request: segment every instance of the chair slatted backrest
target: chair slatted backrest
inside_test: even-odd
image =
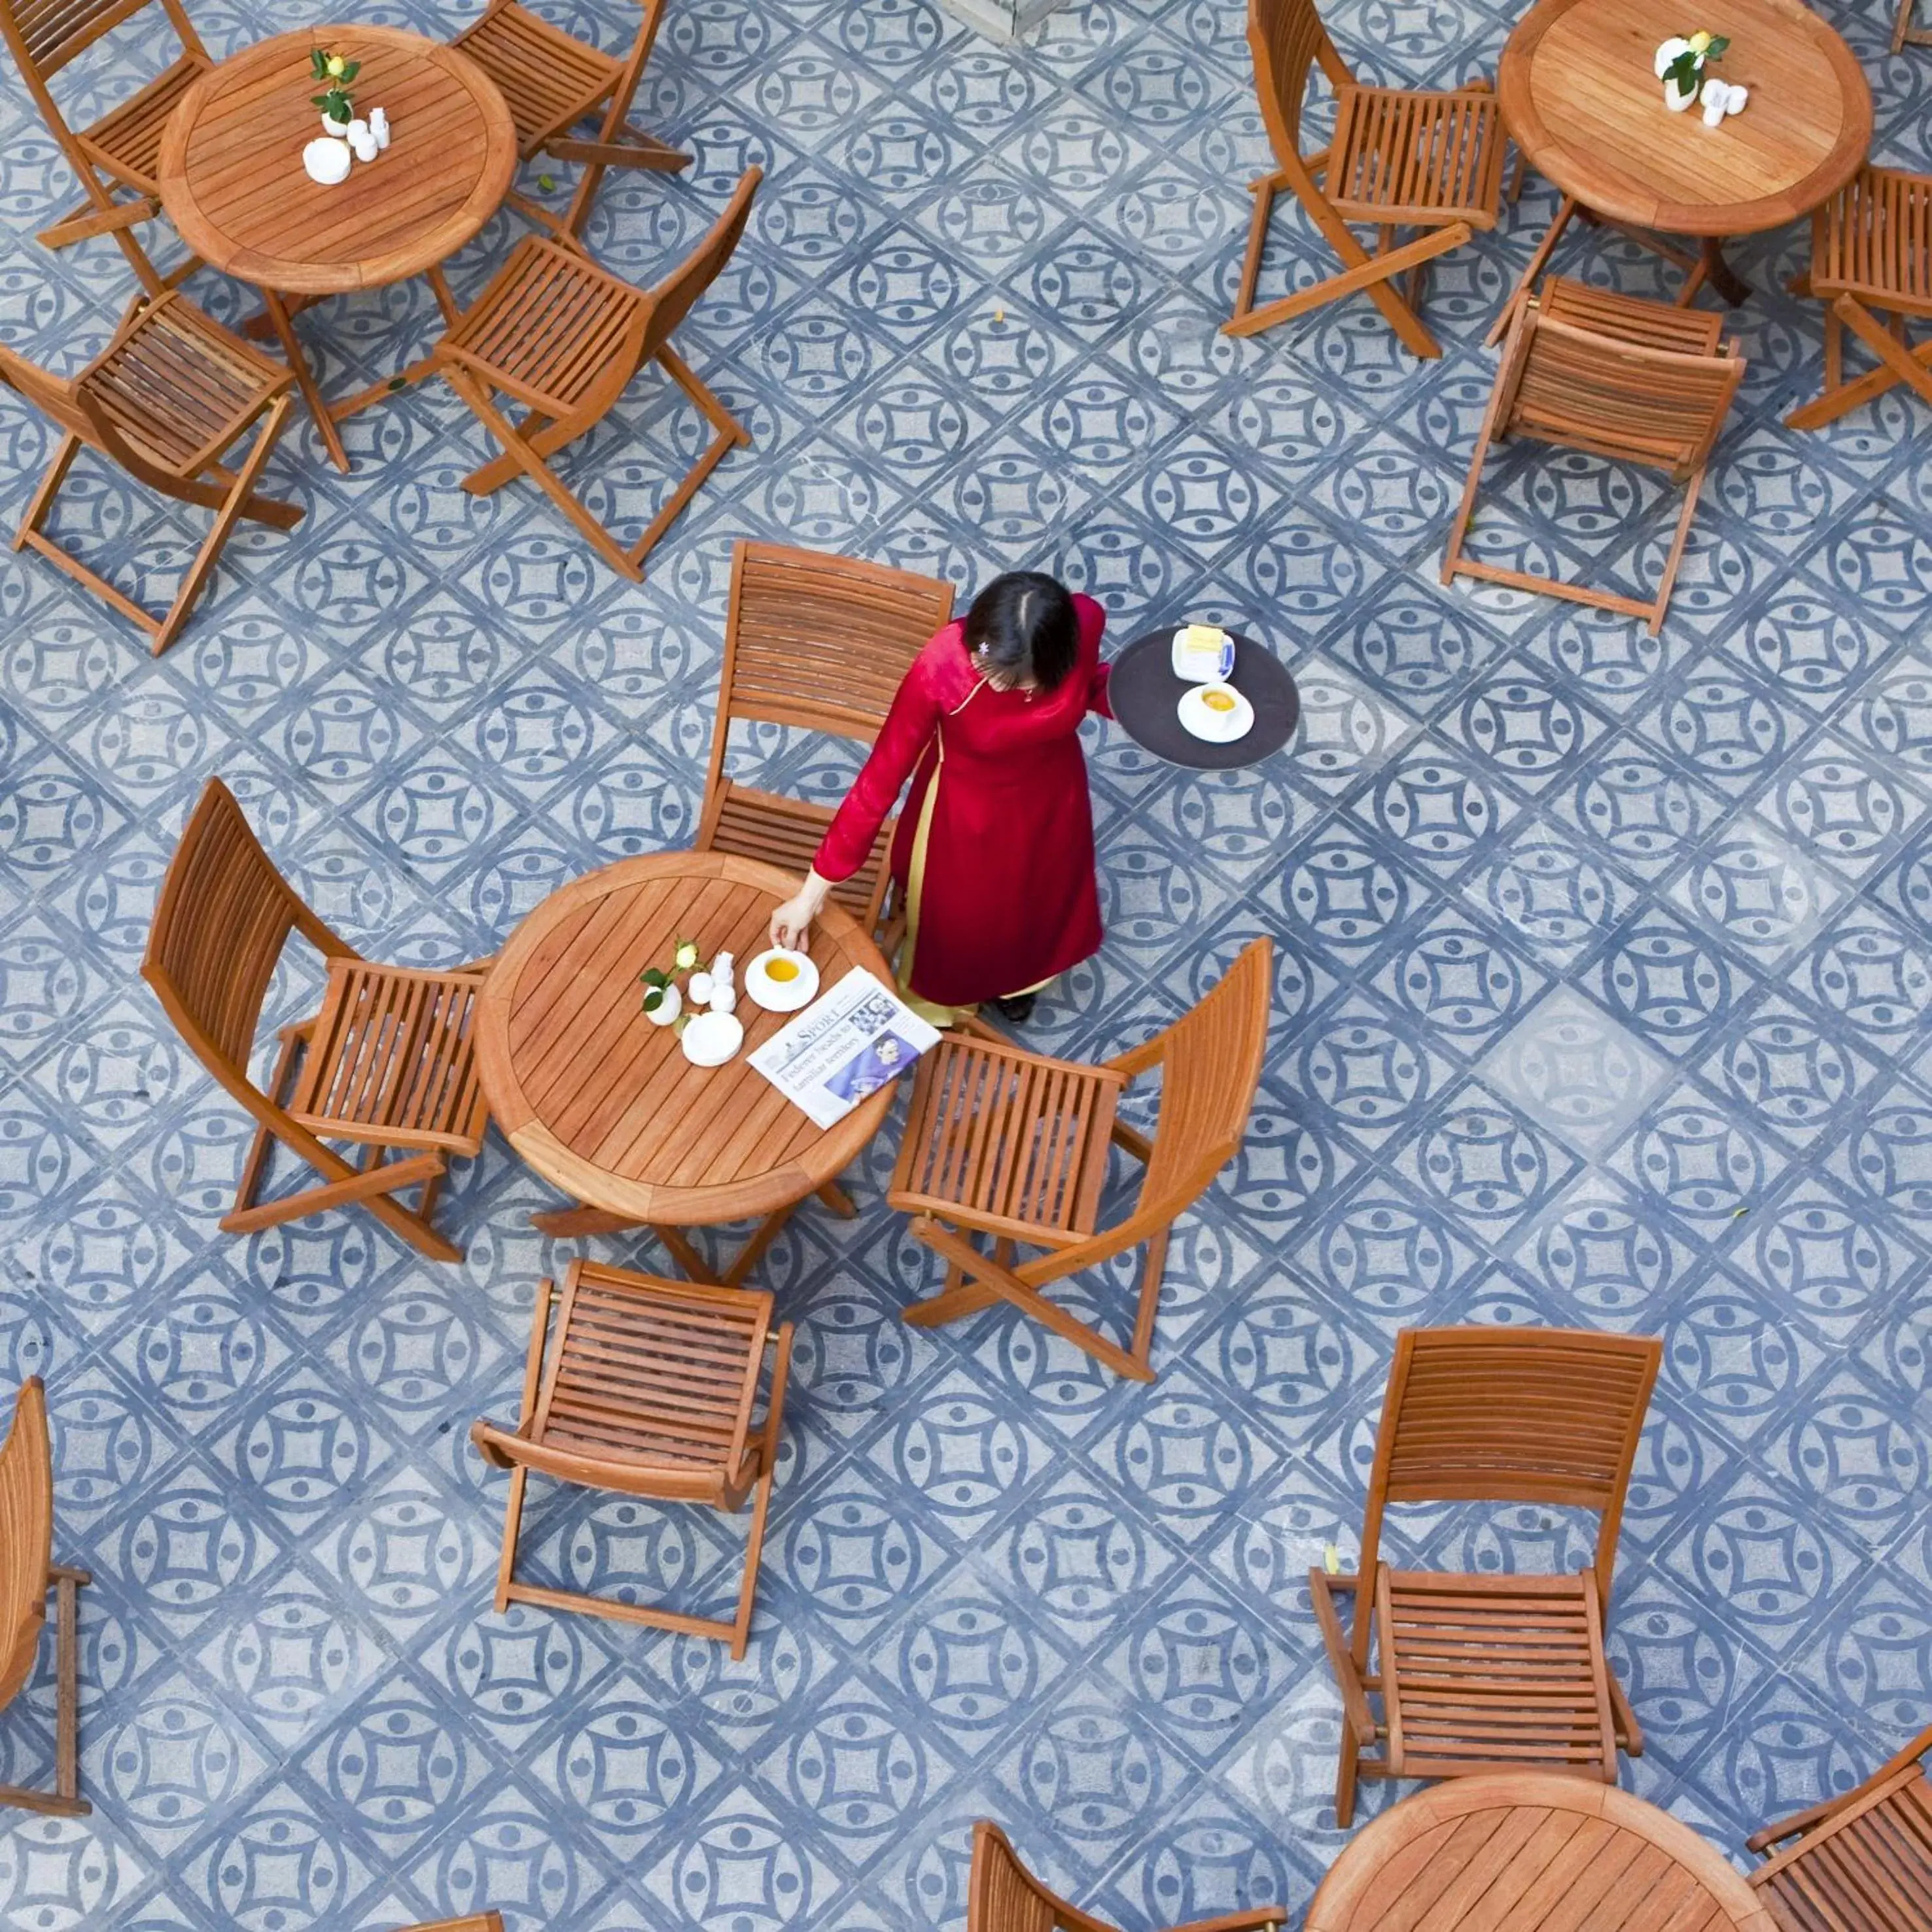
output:
[[[762,170],[755,165],[746,169],[726,208],[695,250],[654,287],[645,326],[642,355],[647,358],[662,350],[688,314],[728,264],[747,226],[754,196],[762,178]]]
[[[1749,1876],[1782,1932],[1924,1932],[1932,1922],[1932,1787],[1922,1768],[1913,1765],[1874,1780],[1841,1800],[1832,1816]],[[1921,1750],[1932,1748],[1932,1731],[1918,1740]]]
[[[123,344],[142,314],[152,323],[152,308],[164,305],[170,311],[167,324],[142,331],[140,377],[148,392],[130,404],[128,385],[114,400],[128,428],[137,436],[152,414],[163,414],[178,423],[190,411],[212,432],[226,422],[210,398],[205,373],[182,357],[178,344],[184,334],[213,354],[224,350],[218,333],[183,299],[170,290],[152,304],[143,297],[128,312],[111,344],[89,368],[94,371]],[[130,440],[123,428],[82,382],[64,381],[16,352],[0,346],[0,383],[12,388],[68,433],[104,455],[145,484],[176,500],[200,501],[192,480],[158,464]]]
[[[1132,1221],[1149,1229],[1170,1222],[1201,1194],[1240,1148],[1264,1059],[1272,988],[1272,943],[1264,936],[1248,944],[1219,983],[1192,1010],[1158,1036],[1108,1064],[1131,1076],[1157,1064],[1161,1066],[1161,1093],[1152,1148]]]
[[[4,1446],[0,1446],[0,1710],[12,1702],[33,1673],[43,1623],[52,1558],[53,1498],[50,1444],[43,1383],[36,1376],[21,1385]]]
[[[1300,145],[1300,124],[1311,68],[1318,63],[1332,85],[1340,87],[1351,84],[1352,76],[1325,29],[1312,0],[1250,0],[1248,34],[1262,113],[1278,164],[1298,194],[1318,194]]]
[[[1513,326],[1496,416],[1500,432],[1522,432],[1545,442],[1667,471],[1681,481],[1708,457],[1742,376],[1744,364],[1736,356],[1655,346],[1656,320],[1641,316],[1612,329],[1619,309],[1628,314],[1636,304],[1605,304],[1584,322],[1567,318],[1586,313],[1574,298],[1551,309],[1538,300],[1526,304]],[[1700,317],[1716,330],[1718,317]]]
[[[1893,170],[1867,167],[1860,171],[1834,200],[1820,208],[1814,219],[1810,282],[1815,292],[1826,296],[1844,289],[1876,297],[1900,296],[1912,314],[1932,310],[1932,176]]]
[[[76,386],[56,376],[29,359],[0,345],[0,382],[11,388],[67,432],[89,446],[104,450],[118,461],[124,458],[118,439]]]
[[[1616,1544],[1631,1469],[1662,1354],[1660,1340],[1584,1330],[1456,1327],[1404,1330],[1398,1336],[1370,1480],[1361,1564],[1364,1577],[1373,1576],[1383,1512],[1388,1504],[1476,1501],[1582,1508],[1600,1516],[1596,1560],[1600,1597],[1607,1607]]]
[[[254,1095],[247,1069],[263,1003],[290,932],[298,931],[330,957],[354,957],[353,951],[310,911],[281,876],[254,834],[233,796],[218,778],[210,778],[186,827],[161,887],[142,970],[198,1058],[234,1093]]]
[[[481,1424],[472,1439],[498,1464],[520,1462],[566,1480],[667,1500],[715,1501],[743,1479],[752,1406],[775,1304],[770,1294],[740,1288],[720,1290],[653,1280],[648,1300],[637,1293],[626,1272],[579,1260],[569,1270],[556,1322],[556,1336],[526,1435],[512,1436]]]
[[[1003,1832],[988,1820],[976,1823],[969,1888],[966,1932],[1052,1932],[1062,1927],[1071,1932],[1115,1932],[1106,1922],[1082,1912],[1040,1883],[1022,1864]]]
[[[951,620],[955,592],[950,582],[887,566],[791,548],[740,540],[735,549],[719,719],[755,720],[818,730],[869,744],[875,741],[897,689],[926,642]]]
[[[400,1928],[400,1932],[505,1932],[505,1923],[500,1912],[492,1909],[484,1912],[412,1927]]]
[[[115,27],[146,10],[154,0],[0,0],[0,29],[25,72],[40,80],[49,78]],[[186,44],[196,45],[192,31],[177,6],[166,5],[165,8]]]

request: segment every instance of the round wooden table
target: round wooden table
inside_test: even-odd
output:
[[[1742,302],[1749,291],[1723,259],[1721,240],[1780,226],[1816,208],[1853,176],[1868,152],[1873,125],[1871,94],[1856,56],[1826,21],[1794,0],[1700,0],[1690,25],[1730,37],[1731,45],[1710,71],[1750,92],[1747,108],[1714,130],[1704,127],[1700,108],[1671,112],[1653,70],[1654,52],[1672,26],[1649,0],[1538,0],[1509,35],[1499,65],[1498,101],[1511,138],[1532,164],[1563,191],[1558,214],[1504,314],[1505,322],[1541,269],[1558,237],[1578,208],[1646,242],[1655,231],[1700,238],[1700,257],[1661,249],[1689,271],[1684,302],[1707,279],[1730,303]]]
[[[313,416],[338,468],[350,467],[336,424],[428,371],[429,359],[334,406],[323,400],[292,332],[289,298],[312,298],[376,287],[426,274],[447,321],[458,316],[440,264],[476,235],[505,200],[517,161],[515,125],[500,92],[474,62],[453,48],[399,28],[344,24],[272,37],[246,49],[203,74],[176,106],[163,136],[158,175],[162,200],[184,242],[210,266],[256,286]],[[316,184],[304,171],[302,148],[322,134],[310,55],[318,45],[362,64],[351,90],[359,110],[384,107],[394,130],[392,146],[335,185]]]
[[[1445,1780],[1381,1814],[1346,1846],[1316,1893],[1305,1932],[1383,1932],[1383,1928],[1480,1924],[1486,1932],[1534,1932],[1556,1924],[1593,1931],[1777,1932],[1757,1896],[1714,1846],[1664,1811],[1615,1787],[1579,1777],[1531,1772],[1474,1775]]]
[[[744,967],[767,946],[771,913],[796,890],[797,880],[770,866],[716,853],[662,853],[627,860],[575,880],[543,901],[520,922],[489,971],[476,1016],[478,1075],[495,1120],[528,1164],[585,1206],[532,1216],[535,1226],[555,1236],[586,1235],[648,1225],[694,1280],[714,1280],[680,1228],[766,1217],[724,1279],[738,1283],[799,1202],[814,1192],[844,1216],[855,1210],[835,1183],[880,1128],[894,1096],[889,1086],[824,1131],[748,1064],[748,1055],[789,1018],[764,1011],[742,991]],[[746,1039],[737,1057],[722,1066],[701,1070],[685,1059],[672,1027],[656,1025],[643,1013],[640,974],[652,965],[668,969],[679,938],[696,940],[706,960],[725,950],[735,955]],[[815,921],[809,951],[826,988],[856,965],[892,983],[886,959],[849,914],[828,904]]]

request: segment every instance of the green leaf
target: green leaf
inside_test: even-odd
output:
[[[1704,56],[1706,62],[1714,61],[1725,52],[1730,44],[1727,36],[1714,35]]]
[[[343,73],[340,78],[342,82],[345,84],[353,80],[359,72],[359,62],[345,62]]]
[[[670,977],[663,970],[654,967],[646,969],[639,976],[643,983],[656,988],[661,989],[670,985]]]
[[[554,191],[556,186],[555,178],[547,173],[542,173],[537,178],[540,189],[547,193]]]

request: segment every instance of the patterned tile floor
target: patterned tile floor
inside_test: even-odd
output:
[[[1818,316],[1782,292],[1803,235],[1739,252],[1760,295],[1736,320],[1750,368],[1664,634],[1501,594],[1445,594],[1432,570],[1492,359],[1480,334],[1553,205],[1534,186],[1497,235],[1446,259],[1429,310],[1448,352],[1418,366],[1363,303],[1237,346],[1217,334],[1263,162],[1238,8],[1228,0],[1088,6],[1004,52],[907,0],[670,0],[642,118],[694,148],[696,166],[606,186],[591,237],[605,260],[642,277],[670,261],[754,159],[769,172],[752,233],[682,339],[754,431],[633,588],[590,562],[530,494],[463,497],[479,434],[434,388],[358,421],[353,477],[292,436],[273,466],[310,513],[292,536],[248,534],[185,639],[152,662],[124,628],[32,561],[0,562],[0,1334],[7,1375],[48,1378],[58,1443],[61,1547],[99,1580],[86,1594],[85,1822],[13,1820],[0,1837],[0,1926],[63,1932],[349,1932],[496,1902],[518,1932],[830,1932],[958,1926],[969,1823],[1003,1820],[1059,1882],[1132,1928],[1264,1897],[1299,1906],[1338,1844],[1329,1804],[1337,1708],[1298,1578],[1330,1538],[1351,1546],[1391,1336],[1416,1322],[1581,1322],[1662,1332],[1662,1378],[1624,1539],[1612,1646],[1651,1738],[1625,1776],[1734,1850],[1754,1823],[1844,1786],[1932,1715],[1932,492],[1920,408],[1895,397],[1820,436],[1778,424],[1818,366]],[[494,1143],[446,1214],[468,1258],[446,1270],[335,1216],[255,1242],[221,1238],[242,1124],[184,1054],[135,975],[157,874],[208,772],[236,784],[272,846],[326,914],[376,953],[425,961],[484,950],[564,877],[689,836],[707,739],[731,539],[741,532],[944,571],[963,584],[1039,563],[1093,590],[1119,639],[1203,613],[1240,616],[1291,654],[1308,722],[1291,754],[1256,772],[1205,780],[1161,768],[1108,730],[1093,743],[1109,940],[1044,1007],[1038,1036],[1084,1053],[1171,1014],[1245,938],[1282,942],[1278,1018],[1250,1144],[1238,1168],[1184,1226],[1160,1323],[1159,1384],[1123,1388],[1000,1311],[930,1336],[899,1310],[928,1274],[884,1207],[890,1134],[855,1176],[862,1218],[811,1209],[764,1272],[801,1327],[800,1371],[753,1649],[734,1668],[710,1646],[486,1606],[502,1499],[465,1442],[469,1420],[512,1413],[535,1276],[561,1264],[526,1216],[551,1197]],[[110,243],[53,255],[30,232],[70,193],[55,151],[11,76],[0,92],[0,334],[71,369],[104,339],[130,279]],[[1655,566],[1664,526],[1630,478],[1580,461],[1532,461],[1498,482],[1503,544],[1609,572]],[[592,1504],[536,1520],[539,1561],[589,1577],[728,1595],[742,1526]],[[1354,1],[1334,25],[1379,76],[1432,82],[1492,68],[1508,12],[1472,0]],[[634,523],[694,420],[642,382],[576,472]],[[301,326],[338,390],[390,368],[427,338],[422,290],[334,303]],[[63,527],[128,571],[166,571],[196,533],[92,466]],[[1873,76],[1883,159],[1922,164],[1927,62],[1884,56],[1889,8],[1834,8]],[[1544,1512],[1408,1526],[1417,1550],[1489,1565],[1549,1564],[1576,1546]],[[16,517],[46,434],[0,398],[0,515]],[[0,1773],[45,1771],[45,1683],[0,1723]],[[266,5],[192,4],[218,52],[290,22]],[[1575,244],[1587,273],[1655,291],[1660,271],[1613,238]],[[1274,283],[1323,259],[1297,216],[1277,220]],[[92,60],[78,92],[114,98],[153,52]],[[803,747],[768,749],[795,782],[837,784]],[[500,223],[458,264],[460,292],[512,230]],[[614,43],[625,8],[580,7],[578,29]],[[210,274],[193,291],[219,314],[248,299]]]

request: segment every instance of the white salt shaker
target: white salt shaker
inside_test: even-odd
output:
[[[392,134],[386,111],[380,106],[370,110],[368,118],[369,130],[374,138],[378,150],[386,150],[391,144]]]
[[[1747,104],[1749,96],[1748,89],[1742,86],[1732,84],[1727,88],[1726,111],[1728,115],[1735,115],[1742,112]]]

